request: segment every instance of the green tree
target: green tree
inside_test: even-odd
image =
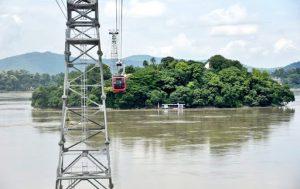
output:
[[[239,69],[243,69],[243,65],[238,61],[234,60],[231,60],[227,59],[220,55],[216,55],[212,57],[208,60],[208,61],[210,65],[210,66],[213,70],[218,72],[219,71],[226,68],[231,67],[233,66],[238,68]]]
[[[163,68],[167,68],[172,66],[170,65],[173,65],[176,60],[172,57],[164,57],[166,58],[162,58],[160,66]]]
[[[133,67],[135,66],[129,65],[131,66],[126,66],[126,70],[125,68],[126,74],[132,74],[137,70]]]
[[[145,67],[149,66],[149,64],[147,60],[144,60],[143,63],[144,68]]]
[[[152,64],[153,65],[157,64],[156,63],[156,60],[153,56],[150,60],[150,61]]]
[[[192,91],[187,87],[180,86],[178,87],[177,87],[175,91],[170,94],[170,102],[173,103],[181,103],[186,104],[187,107],[190,107],[192,103],[192,100],[191,95]]]
[[[48,92],[46,88],[44,87],[39,87],[33,92],[32,97],[32,106],[35,107],[40,108],[44,108],[48,107],[48,102],[49,96],[47,96]]]
[[[157,90],[153,90],[152,92],[151,90],[148,100],[146,102],[147,105],[151,107],[152,106],[157,106],[155,105],[160,104],[164,103],[167,97],[167,93],[163,92],[165,91]]]

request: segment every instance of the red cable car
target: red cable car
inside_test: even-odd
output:
[[[127,88],[126,82],[126,78],[123,76],[113,76],[112,78],[112,82],[113,92],[117,94],[120,93],[125,93],[126,91],[126,86]]]

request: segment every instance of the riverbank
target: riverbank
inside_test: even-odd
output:
[[[19,100],[31,100],[32,96],[32,91],[25,91],[27,92],[21,91],[10,91],[8,92],[0,92],[1,99],[0,100],[5,100],[3,99],[10,100],[8,99]],[[242,106],[244,107],[232,108],[225,108],[211,107],[191,108],[184,108],[184,111],[190,111],[209,110],[226,109],[230,110],[239,109],[249,109],[262,108],[281,107],[286,107],[284,106],[272,106],[260,107],[256,107]],[[140,110],[147,111],[158,111],[156,110],[165,111],[177,111],[177,109],[166,109],[168,110],[153,108],[149,108],[129,109],[117,109],[107,108],[107,111],[111,111],[109,112],[116,111],[122,111],[126,112],[131,111],[142,111]],[[33,109],[33,111],[46,111],[50,112],[57,111],[61,111],[61,108],[36,108],[32,107]],[[300,89],[292,89],[292,91],[296,94],[300,93]]]
[[[143,111],[150,111],[148,112],[155,111],[193,111],[212,110],[229,110],[246,109],[244,110],[251,109],[255,109],[274,108],[284,108],[288,106],[286,105],[282,105],[284,106],[274,106],[256,107],[252,107],[246,106],[235,108],[225,108],[211,107],[193,108],[174,109],[165,109],[159,108],[161,109],[149,108],[130,109],[118,109],[106,108],[107,112],[121,112],[137,111],[137,112],[142,110]],[[33,108],[33,111],[61,111],[61,108]]]

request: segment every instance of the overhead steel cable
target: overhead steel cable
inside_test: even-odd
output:
[[[118,0],[115,1],[116,5],[115,3],[116,7],[116,8],[115,12],[116,10],[115,15],[115,17],[116,21],[115,19],[116,28],[115,28],[117,32],[118,26]]]
[[[55,0],[56,4],[57,4],[61,12],[67,21],[67,17],[64,11],[63,11],[63,9],[58,1],[58,0]],[[66,7],[63,2],[62,2],[64,7],[65,6]],[[62,0],[61,0],[62,1]]]
[[[61,0],[62,3],[66,11],[67,11],[67,8],[64,2],[64,0]]]
[[[123,53],[122,55],[123,51],[123,0],[121,0],[120,15],[121,13],[120,28],[120,57],[122,61],[123,58]]]

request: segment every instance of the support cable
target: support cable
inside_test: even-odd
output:
[[[120,37],[120,56],[122,63],[123,61],[123,0],[121,0],[121,25],[120,23],[121,27],[120,25],[121,29],[120,27],[121,32]],[[126,67],[124,63],[123,64],[123,76],[125,73],[125,69]]]
[[[64,2],[64,0],[61,0],[62,3],[65,9],[66,11],[67,9],[67,8]]]
[[[116,10],[115,15],[115,20],[116,18],[115,22],[116,26],[115,27],[117,28],[115,28],[117,32],[118,28],[118,0],[115,1],[116,5],[115,3],[116,7],[116,8],[115,12]]]
[[[123,51],[123,0],[121,0],[121,6],[120,10],[121,8],[120,13],[121,11],[120,15],[121,13],[120,29],[121,33],[120,31],[120,58],[122,61],[123,57],[123,53],[122,55]]]
[[[59,8],[61,12],[67,21],[67,17],[64,11],[63,10],[63,9],[58,1],[59,0],[55,0],[55,1]],[[65,5],[64,4],[64,6],[65,6]]]

